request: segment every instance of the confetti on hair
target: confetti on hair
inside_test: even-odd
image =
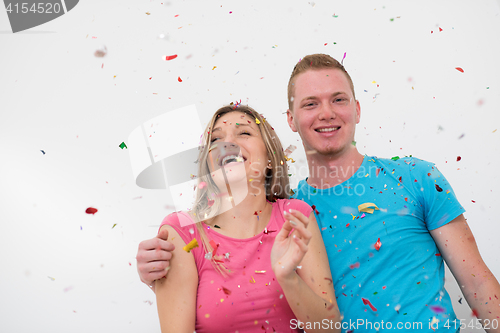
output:
[[[458,67],[454,68],[460,72],[464,73],[464,70],[460,67]]]
[[[176,58],[177,58],[177,54],[173,55],[167,56],[163,56],[163,60],[167,61],[172,60]]]
[[[127,148],[128,149],[125,143],[123,142],[118,146],[122,149]]]
[[[196,238],[193,238],[193,240],[189,242],[186,246],[183,247],[183,250],[189,253],[190,253],[191,250],[199,246],[197,241]]]
[[[375,249],[378,251],[379,251],[382,245],[381,240],[380,242],[380,238],[379,237],[377,241],[374,245]]]
[[[211,240],[210,240],[209,244],[211,245],[213,249],[212,254],[213,257],[215,257],[217,250],[220,244],[215,243],[215,241]]]
[[[368,299],[362,298],[361,298],[363,302],[364,305],[369,305],[371,309],[371,310],[376,312],[377,310],[371,303]]]
[[[207,197],[208,203],[208,207],[212,207],[215,201],[215,200],[208,198]]]
[[[207,185],[207,183],[205,182],[200,182],[200,185],[199,183],[198,187],[200,190],[206,187]]]
[[[376,204],[372,203],[364,203],[358,206],[358,211],[361,212],[373,214],[374,210],[379,210],[379,209]],[[371,208],[372,207],[374,208]]]
[[[255,121],[257,125],[261,123],[256,117],[255,120]]]
[[[436,189],[438,192],[442,192],[444,190],[437,184],[435,184]]]
[[[88,214],[92,214],[93,216],[97,211],[98,213],[98,209],[92,207],[88,207],[90,208],[87,208],[85,212]]]

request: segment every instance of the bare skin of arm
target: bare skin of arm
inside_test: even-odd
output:
[[[335,296],[327,255],[320,231],[313,213],[308,218],[298,211],[293,211],[285,214],[286,221],[276,238],[271,257],[274,272],[291,308],[298,320],[305,323],[310,322],[321,322],[326,319],[330,323],[340,322],[340,315]],[[307,329],[307,333],[316,332],[341,332],[334,329],[335,325],[329,325],[330,329]]]
[[[198,273],[193,254],[182,250],[186,244],[174,229],[168,225],[164,225],[161,229],[168,229],[169,239],[175,247],[170,260],[170,268],[168,278],[163,278],[155,281],[156,296],[158,312],[162,333],[191,333],[195,331],[196,313],[196,304],[198,281]]]
[[[500,328],[492,329],[497,325],[492,325],[492,320],[496,320],[500,323],[500,286],[497,280],[482,259],[480,254],[474,237],[464,216],[460,215],[449,223],[439,228],[429,231],[439,249],[441,254],[457,281],[469,305],[477,314],[487,333],[496,332],[500,333]]]

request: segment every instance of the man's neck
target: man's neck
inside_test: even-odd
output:
[[[332,187],[342,183],[352,177],[360,167],[363,161],[363,155],[360,154],[354,146],[349,151],[337,154],[327,155],[316,154],[318,153],[308,155],[307,158],[309,170],[309,176],[306,182],[311,186],[319,189],[323,189]]]

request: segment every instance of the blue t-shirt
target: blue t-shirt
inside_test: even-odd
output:
[[[438,249],[429,231],[443,226],[464,212],[447,180],[432,163],[411,157],[395,160],[365,156],[362,165],[352,177],[339,185],[325,189],[317,189],[309,186],[305,180],[300,181],[295,197],[313,206],[327,251],[338,305],[343,317],[343,332],[375,332],[378,323],[379,330],[397,330],[429,332],[456,331],[459,326],[448,294],[444,288],[444,265]],[[365,203],[375,204],[379,209],[372,212],[359,212],[358,206]],[[439,329],[432,331],[430,324]]]

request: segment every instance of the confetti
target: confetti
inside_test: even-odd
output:
[[[177,56],[175,53],[175,55],[165,56],[164,55],[162,59],[166,61],[172,60],[178,57]]]
[[[194,239],[185,246],[183,248],[186,252],[190,253],[191,250],[199,246],[197,241],[196,238],[192,238]]]
[[[444,190],[437,184],[435,184],[436,189],[438,192],[442,192]]]
[[[252,275],[251,278],[249,281],[251,283],[255,284],[256,282],[254,278],[253,277]]]
[[[382,244],[379,237],[378,239],[374,246],[377,251],[379,251],[381,247]]]
[[[346,52],[345,52],[341,62],[342,66],[343,64],[343,62],[346,57]]]
[[[379,210],[379,208],[373,203],[364,203],[358,206],[358,211],[361,212],[373,214],[374,210]],[[374,207],[375,208],[370,208],[370,207]]]
[[[123,142],[118,146],[122,149],[127,148],[128,149],[125,143]]]
[[[106,56],[107,52],[107,50],[106,46],[103,45],[94,52],[94,56],[97,57],[101,58]]]
[[[40,150],[43,154],[43,155],[47,154],[43,151],[45,150]]]
[[[219,246],[220,245],[214,242],[216,241],[210,240],[209,244],[211,245],[213,249],[212,254],[213,257],[215,257],[217,250]]]
[[[213,205],[215,201],[215,200],[208,198],[207,197],[208,202],[208,206],[210,207],[213,206]]]
[[[476,309],[472,309],[472,316],[477,317],[475,318],[479,318],[479,314],[477,310]]]
[[[361,298],[363,302],[364,305],[369,305],[372,311],[377,311],[377,310],[371,303],[368,299],[362,298]]]
[[[150,12],[147,12],[144,14],[149,15],[150,15]]]
[[[117,224],[115,223],[112,227],[112,229],[116,227]]]
[[[98,213],[98,209],[92,207],[88,207],[90,208],[87,208],[85,212],[88,214],[92,214],[93,216],[97,211]]]
[[[463,73],[464,73],[464,70],[460,67],[456,67],[455,69]]]
[[[432,311],[436,313],[436,314],[443,313],[447,310],[441,306],[437,305],[436,305],[428,307],[432,310]]]
[[[457,162],[461,160],[462,159],[461,156],[457,156]]]
[[[182,82],[182,80],[179,76],[178,78],[178,82]]]
[[[206,182],[200,182],[200,185],[199,183],[198,187],[200,190],[206,187],[207,186]]]
[[[399,156],[395,156],[391,158],[391,160],[396,161],[400,159],[400,157]]]
[[[232,292],[228,289],[224,287],[222,287],[223,292],[227,295],[231,295]]]
[[[260,122],[256,117],[255,120],[256,124],[260,124]]]
[[[297,148],[297,147],[293,145],[289,145],[285,150],[284,153],[285,155],[289,155],[294,152]]]
[[[49,279],[53,281],[55,281],[55,278],[48,276]]]

